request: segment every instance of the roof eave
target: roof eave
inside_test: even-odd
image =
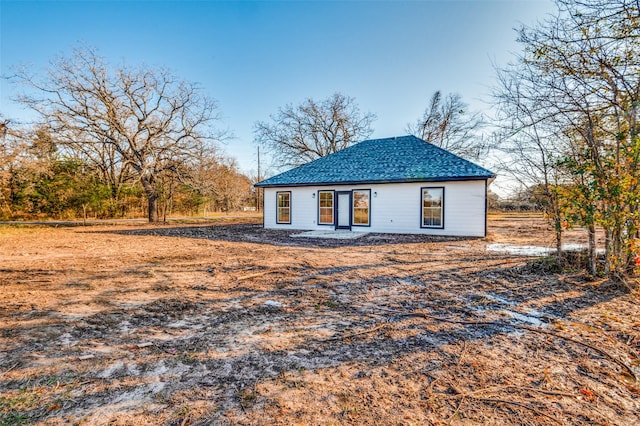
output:
[[[258,188],[283,187],[294,187],[317,186],[355,185],[372,184],[404,183],[427,182],[467,181],[482,180],[487,180],[495,178],[495,174],[490,175],[472,176],[436,177],[430,178],[408,178],[394,179],[368,180],[338,181],[334,181],[295,183],[276,183],[272,184],[259,182],[253,185]]]

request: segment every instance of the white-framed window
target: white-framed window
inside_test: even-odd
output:
[[[444,187],[423,187],[421,191],[422,206],[421,211],[421,228],[444,228]]]
[[[370,226],[370,200],[371,190],[352,190],[352,224],[355,226]]]
[[[328,191],[318,191],[318,224],[323,225],[334,225],[334,191]]]
[[[281,191],[276,193],[277,203],[277,212],[276,223],[281,224],[291,224],[291,191]]]

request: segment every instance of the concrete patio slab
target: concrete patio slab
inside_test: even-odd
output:
[[[309,231],[290,235],[291,237],[298,238],[316,238],[339,239],[357,239],[370,233],[366,232],[362,232],[343,230],[317,230],[313,231]]]

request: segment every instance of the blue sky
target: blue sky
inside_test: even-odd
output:
[[[200,83],[207,94],[217,100],[223,117],[223,124],[236,136],[223,146],[224,151],[237,159],[242,170],[248,173],[256,171],[256,149],[253,143],[253,124],[258,120],[265,120],[280,107],[290,103],[296,104],[307,98],[323,99],[338,91],[355,98],[361,109],[376,113],[373,138],[406,134],[405,127],[421,115],[433,91],[456,92],[475,110],[486,110],[491,86],[494,82],[493,63],[504,64],[519,50],[514,29],[522,23],[531,24],[555,10],[551,0],[402,1],[248,2],[184,1],[0,1],[0,74],[10,75],[12,67],[27,63],[34,71],[43,70],[55,55],[69,53],[72,47],[82,43],[95,47],[112,64],[141,64],[168,67],[182,78]],[[30,116],[10,99],[15,93],[14,87],[3,78],[0,82],[0,113],[17,120],[27,120]]]

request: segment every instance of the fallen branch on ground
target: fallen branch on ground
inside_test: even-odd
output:
[[[604,356],[612,361],[617,364],[629,373],[636,381],[638,380],[633,370],[627,365],[621,361],[611,355],[607,352],[599,348],[588,343],[577,340],[570,337],[561,335],[556,333],[538,328],[524,325],[513,325],[517,328],[528,330],[533,332],[547,335],[563,339],[583,346],[591,349],[595,351]]]
[[[377,308],[381,310],[405,317],[415,317],[462,325],[483,326],[496,326],[509,327],[526,330],[555,337],[561,339],[592,349],[621,367],[632,377],[637,381],[638,379],[633,370],[626,364],[604,350],[585,342],[566,336],[531,326],[516,324],[510,322],[500,321],[469,321],[457,320],[449,318],[434,316],[429,314],[416,312],[407,312],[394,310],[383,308]]]
[[[264,271],[266,272],[255,273],[239,277],[236,279],[239,281],[255,278],[256,278],[272,273],[280,272],[278,271]]]
[[[388,325],[387,323],[384,323],[370,329],[365,330],[344,335],[337,336],[333,336],[328,338],[319,340],[321,342],[326,342],[338,340],[344,340],[357,336],[374,332]]]
[[[477,394],[482,394],[493,393],[502,390],[519,390],[524,391],[541,393],[549,395],[571,397],[575,398],[577,395],[569,393],[535,388],[529,387],[524,387],[512,385],[507,385],[501,386],[479,389],[471,392],[466,393],[462,393],[455,395],[451,395],[450,398],[472,397]]]
[[[15,362],[11,367],[4,371],[0,372],[0,377],[10,372],[17,367],[20,363],[21,362]]]
[[[490,398],[477,397],[470,395],[466,396],[470,398],[479,401],[491,403],[498,403],[518,406],[529,410],[533,412],[539,416],[548,418],[557,424],[562,424],[561,422],[547,414],[535,408],[528,404],[523,403],[518,401],[512,401],[500,399]]]

